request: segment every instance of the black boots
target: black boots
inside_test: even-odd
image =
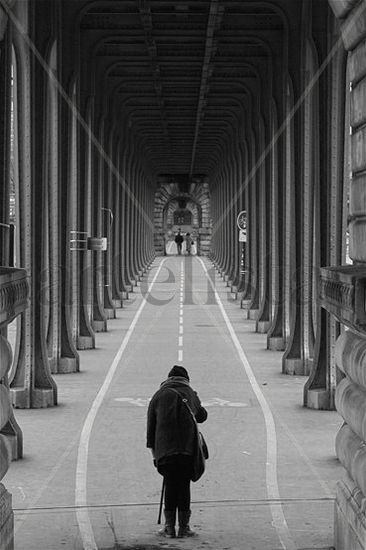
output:
[[[190,529],[189,522],[191,513],[189,509],[188,511],[178,511],[178,517],[179,527],[177,536],[180,538],[191,537],[196,535],[196,533]],[[165,526],[159,530],[158,534],[165,537],[170,538],[175,538],[176,534],[175,529],[176,515],[176,511],[170,511],[164,510],[165,520]]]
[[[190,529],[189,525],[189,521],[191,513],[190,509],[187,511],[178,511],[178,519],[179,523],[178,536],[179,538],[196,536],[195,535],[196,533]]]
[[[158,532],[159,535],[164,536],[170,538],[175,538],[176,534],[175,532],[176,512],[175,510],[173,511],[164,510],[165,520],[165,526],[161,529]]]

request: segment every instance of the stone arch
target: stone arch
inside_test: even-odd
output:
[[[192,221],[191,228],[197,241],[197,252],[206,256],[210,251],[211,241],[211,228],[212,222],[210,214],[210,195],[208,183],[193,183],[189,185],[188,191],[182,191],[177,183],[169,183],[161,185],[155,194],[155,208],[154,221],[155,227],[154,240],[155,250],[157,254],[164,255],[166,243],[172,235],[174,231],[174,212],[179,210],[181,204],[184,200],[185,205],[185,209],[192,213]]]

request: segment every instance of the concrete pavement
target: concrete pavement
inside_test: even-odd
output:
[[[152,269],[114,319],[108,322],[108,332],[97,335],[97,350],[81,351],[81,373],[57,376],[60,406],[45,410],[16,411],[16,417],[23,430],[25,459],[12,464],[3,484],[13,494],[16,550],[97,549],[141,549],[171,548],[233,550],[325,550],[333,545],[333,504],[335,481],[344,475],[334,453],[334,440],[342,419],[334,412],[306,410],[302,406],[302,395],[305,378],[281,375],[281,353],[267,351],[265,336],[254,332],[255,322],[243,319],[242,312],[209,262],[195,257],[168,256],[156,260]],[[145,426],[147,402],[174,363],[183,364],[189,371],[193,385],[210,414],[202,430],[209,444],[210,456],[204,477],[192,486],[192,526],[199,535],[193,539],[161,539],[155,535],[161,479],[153,467],[149,451],[145,447]],[[208,277],[216,283],[216,296]]]

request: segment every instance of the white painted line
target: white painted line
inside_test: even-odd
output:
[[[266,428],[267,444],[266,476],[267,494],[269,500],[280,500],[277,473],[277,439],[275,423],[270,407],[256,379],[253,371],[237,337],[233,327],[228,317],[212,280],[203,261],[198,257],[204,271],[212,289],[236,350],[243,365],[253,391],[258,401],[263,413]],[[281,545],[284,550],[296,550],[297,548],[288,527],[281,503],[270,504],[271,513],[273,520],[273,524],[277,532]]]
[[[120,347],[117,352],[109,369],[102,385],[90,408],[83,426],[79,442],[76,469],[75,497],[76,515],[83,546],[84,550],[98,550],[88,512],[87,505],[87,477],[88,455],[90,437],[94,422],[106,394],[111,384],[114,375],[131,336],[139,318],[147,302],[147,299],[165,261],[165,259],[163,259],[148,289],[147,295],[143,297],[143,299],[125,336]]]
[[[183,327],[181,324],[179,327],[179,334],[183,334]]]
[[[178,342],[179,347],[182,347],[183,345],[183,337],[181,336],[179,336],[179,344]]]
[[[179,350],[178,353],[178,361],[181,362],[183,361],[183,350]]]
[[[179,321],[180,324],[183,324],[183,318],[184,317],[180,316]]]

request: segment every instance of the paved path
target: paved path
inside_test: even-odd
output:
[[[280,550],[329,549],[332,544],[333,503],[335,482],[343,473],[334,455],[334,439],[341,422],[337,413],[309,411],[301,406],[305,378],[281,376],[281,353],[267,351],[265,336],[254,333],[254,322],[243,320],[242,312],[209,262],[196,257],[167,256],[156,260],[153,267],[104,334],[97,334],[97,350],[81,352],[81,370],[79,374],[57,376],[60,406],[46,410],[16,411],[16,416],[24,432],[25,459],[12,464],[4,482],[13,495],[16,536],[15,550],[101,549],[168,550],[172,548],[219,550]],[[166,540],[155,536],[161,478],[153,467],[149,451],[144,447],[147,402],[174,363],[183,364],[190,373],[191,381],[209,412],[209,418],[202,428],[208,442],[210,455],[205,476],[192,486],[192,525],[199,535],[193,539]]]

